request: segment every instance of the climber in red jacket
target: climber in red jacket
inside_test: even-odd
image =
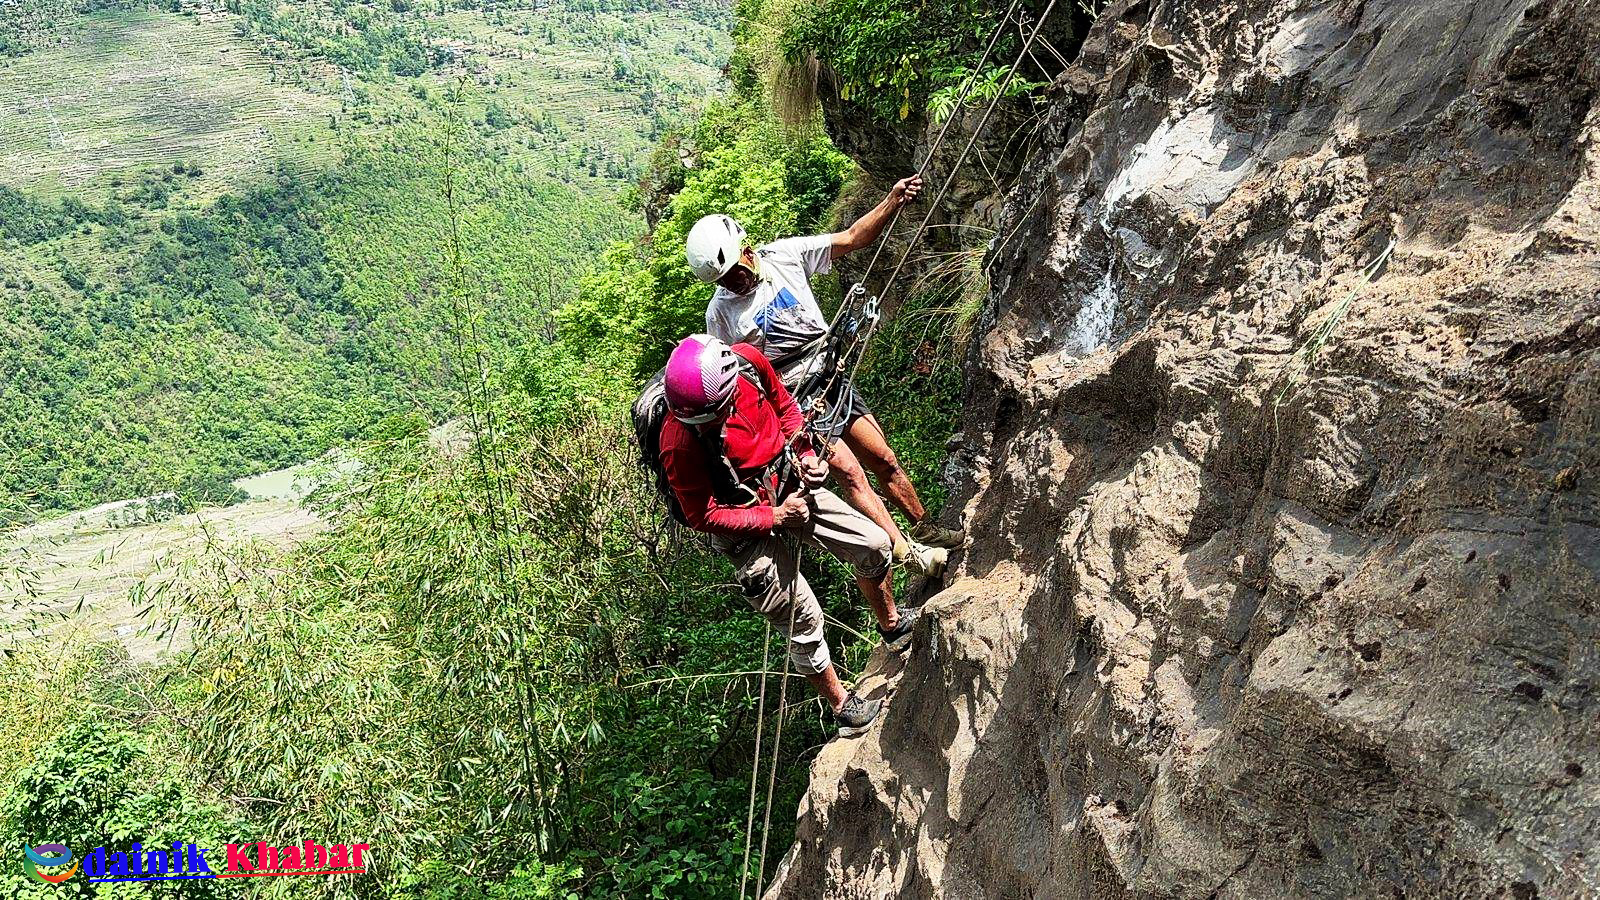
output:
[[[699,279],[718,286],[706,311],[707,332],[727,342],[748,341],[763,351],[792,391],[821,366],[829,324],[811,288],[811,278],[830,272],[834,260],[877,242],[898,208],[918,197],[923,184],[920,175],[900,180],[878,205],[845,230],[836,233],[787,238],[757,247],[750,242],[743,227],[727,215],[708,215],[697,221],[686,237],[686,261]],[[962,546],[966,537],[962,530],[941,527],[928,515],[915,488],[890,445],[885,430],[848,377],[833,402],[845,412],[830,436],[829,465],[843,496],[890,535],[895,559],[912,571],[937,578],[944,572],[949,550]],[[885,494],[913,526],[904,534],[867,477],[872,472]]]
[[[790,660],[829,704],[843,736],[861,733],[877,718],[882,701],[868,701],[844,689],[835,672],[824,637],[822,609],[798,566],[797,541],[819,546],[853,568],[857,583],[877,617],[879,633],[893,651],[909,646],[916,611],[897,609],[891,591],[891,545],[886,532],[824,487],[829,465],[799,438],[804,420],[790,395],[761,351],[747,344],[730,345],[703,333],[684,339],[672,353],[665,371],[665,393],[671,414],[660,428],[660,459],[669,484],[686,520],[694,529],[711,534],[713,545],[731,560],[746,599],[787,639]],[[779,483],[785,457],[793,461],[800,484]]]

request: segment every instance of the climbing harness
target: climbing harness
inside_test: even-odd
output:
[[[858,283],[849,290],[816,357],[817,361],[796,392],[805,422],[805,431],[815,447],[824,448],[831,444],[830,438],[849,415],[849,406],[843,403],[832,388],[842,373],[849,372],[852,377],[866,346],[862,335],[874,329],[881,317],[880,300],[876,296],[868,298],[865,287]]]
[[[896,282],[911,252],[928,229],[931,218],[1013,80],[1020,66],[1059,0],[1050,0],[1027,37],[995,94],[932,200],[920,224],[900,255],[881,293],[869,295],[866,287],[905,205],[896,208],[860,281],[849,289],[822,340],[818,360],[794,394],[805,421],[804,433],[819,453],[826,453],[833,434],[849,415],[850,406],[842,402],[843,387],[854,380],[867,344],[882,320],[882,298]],[[775,781],[781,752],[781,740],[791,659],[786,651],[761,834],[761,845],[754,896],[759,897],[763,886]],[[964,106],[999,40],[1019,10],[1021,0],[1014,0],[994,31],[978,63],[969,74],[956,106]],[[740,896],[743,900],[748,881],[748,866],[752,845],[756,781],[760,773],[762,728],[758,723],[756,752],[752,762],[750,798]],[[791,550],[794,567],[790,576],[791,635],[793,628],[802,544],[795,538]],[[925,159],[933,160],[956,116],[951,115],[941,127]],[[758,718],[764,718],[766,689],[766,648],[758,697]]]

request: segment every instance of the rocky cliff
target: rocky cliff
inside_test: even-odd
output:
[[[1600,87],[1600,0],[1169,0],[1111,4],[1051,91],[1030,156],[1007,195],[990,255],[991,294],[968,359],[969,389],[950,468],[957,514],[973,537],[903,661],[877,657],[864,687],[891,702],[875,731],[822,749],[774,897],[1600,896]]]

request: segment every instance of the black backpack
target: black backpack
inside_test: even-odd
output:
[[[646,384],[632,408],[632,420],[642,465],[650,474],[659,497],[664,501],[671,519],[685,526],[689,524],[669,483],[660,458],[660,437],[662,428],[670,412],[666,401],[663,369],[657,371]],[[720,500],[736,505],[752,502],[756,497],[749,489],[739,484],[736,474],[727,462],[720,448],[720,431],[717,438],[709,438],[694,428],[689,428],[705,449],[707,458],[712,461],[710,472],[714,495]],[[740,376],[746,378],[758,387],[762,387],[762,380],[755,366],[739,355]]]

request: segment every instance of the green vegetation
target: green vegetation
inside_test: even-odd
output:
[[[41,507],[61,507],[252,471],[346,444],[362,464],[314,496],[330,527],[294,550],[225,546],[186,564],[156,618],[189,622],[192,652],[146,667],[84,634],[54,634],[48,655],[19,635],[0,667],[0,773],[11,790],[0,810],[0,840],[68,840],[74,848],[127,839],[364,840],[377,846],[372,875],[330,880],[260,879],[252,894],[426,900],[595,897],[730,897],[740,881],[764,624],[727,585],[726,563],[665,525],[630,450],[623,409],[680,334],[701,329],[708,291],[682,265],[683,236],[701,214],[731,212],[759,239],[835,229],[833,207],[855,172],[819,131],[780,127],[765,88],[776,34],[797,21],[752,1],[740,3],[732,92],[683,119],[675,112],[719,55],[726,8],[590,1],[534,11],[412,2],[241,4],[231,15],[292,89],[338,103],[316,171],[277,164],[218,193],[204,161],[105,172],[105,193],[0,190],[0,314],[10,349],[1,352],[7,489]],[[949,318],[975,277],[969,253],[905,298],[860,378],[907,466],[932,501],[959,388]],[[779,753],[768,874],[787,845],[808,758],[832,731],[797,679]],[[814,579],[845,676],[866,662],[870,619],[843,569],[824,563]],[[427,427],[460,415],[467,437],[440,447]],[[0,897],[47,896],[9,881]],[[331,63],[355,71],[352,79],[314,74]],[[585,87],[601,75],[625,89]]]
[[[330,62],[337,66],[365,74],[411,76],[422,75],[435,62],[421,20],[403,14],[409,10],[409,3],[395,3],[395,10],[349,0],[282,5],[274,0],[236,0],[234,11],[244,18],[244,27],[279,47],[294,48],[298,53]]]
[[[166,211],[167,194],[185,179],[170,173],[135,184],[94,209],[74,200],[45,205],[6,191],[7,234],[25,253],[0,281],[0,307],[11,339],[0,353],[0,366],[10,373],[0,392],[9,457],[1,476],[7,488],[44,508],[66,508],[287,465],[351,438],[396,407],[412,407],[442,418],[455,399],[439,382],[454,323],[438,287],[445,209],[442,117],[430,127],[403,127],[382,140],[349,147],[340,170],[308,181],[281,175],[275,182],[191,212]],[[557,182],[509,174],[458,146],[455,156],[463,214],[505,237],[466,248],[496,302],[492,332],[504,347],[529,341],[549,304],[550,280],[583,265],[616,230],[614,215]]]
[[[149,8],[106,9],[76,18],[70,25],[51,32],[54,40],[15,60],[0,60],[0,106],[9,113],[0,120],[0,184],[51,196],[68,195],[92,202],[116,190],[115,179],[133,183],[146,173],[184,166],[184,199],[198,204],[234,189],[241,182],[271,177],[276,167],[307,175],[329,160],[336,149],[327,119],[339,108],[335,98],[288,84],[270,56],[240,39],[226,21],[188,17]]]
[[[190,786],[175,780],[165,760],[151,751],[150,740],[133,730],[85,718],[52,737],[28,768],[21,770],[0,814],[1,830],[11,848],[38,839],[31,836],[45,834],[79,852],[113,841],[138,841],[155,850],[179,841],[214,847],[239,838],[241,823],[219,802],[198,800]],[[225,881],[141,885],[140,897],[212,898],[243,895],[244,891]],[[7,898],[100,897],[81,876],[60,885],[30,885],[21,878],[8,879]]]
[[[792,64],[814,58],[828,65],[837,78],[841,101],[855,105],[882,122],[894,122],[926,110],[936,122],[948,117],[963,96],[973,103],[989,100],[997,94],[1021,43],[1012,24],[980,72],[974,72],[1006,6],[978,0],[931,4],[920,0],[832,0],[796,8],[779,41],[780,50]],[[1023,95],[1043,85],[1020,72],[1006,88],[1007,96]],[[1026,13],[1040,4],[1022,3],[1020,8]]]
[[[82,13],[105,9],[126,9],[144,5],[144,0],[9,0],[5,6],[5,15],[0,16],[0,59],[24,56],[38,47],[48,46],[60,40],[65,32],[70,32],[76,18]]]
[[[535,11],[382,12],[362,5],[259,4],[240,7],[238,18],[193,17],[134,5],[70,18],[71,5],[50,7],[61,28],[4,66],[0,102],[23,113],[0,124],[8,155],[0,163],[0,324],[7,340],[0,352],[0,425],[6,433],[0,487],[6,519],[176,488],[217,500],[232,477],[290,464],[360,435],[382,416],[406,408],[444,419],[455,402],[442,367],[456,324],[438,287],[446,218],[445,172],[454,166],[461,214],[485,238],[464,250],[491,302],[485,330],[501,349],[539,343],[551,310],[606,243],[633,230],[616,199],[683,97],[704,96],[727,38],[716,36],[716,6],[646,12],[624,27],[617,13],[558,7]],[[400,31],[426,41],[431,67],[425,75],[397,78],[391,38]],[[328,34],[345,40],[342,75],[329,62]],[[612,73],[622,52],[636,80],[619,84]],[[345,45],[359,38],[372,51],[363,57]]]
[[[631,392],[640,380],[662,364],[675,339],[704,328],[707,288],[693,277],[684,263],[684,244],[689,228],[703,215],[721,211],[737,218],[757,242],[826,228],[823,217],[840,189],[849,163],[819,135],[788,141],[754,100],[746,99],[711,106],[693,131],[675,143],[696,147],[697,164],[674,185],[670,174],[682,168],[675,158],[659,158],[649,182],[672,195],[662,205],[665,213],[646,241],[615,243],[606,253],[602,266],[580,282],[577,298],[558,312],[560,343],[523,365],[532,391],[548,397],[541,371],[573,372],[581,358],[606,360],[581,378],[562,377],[555,390],[565,392],[574,381],[582,387],[566,396],[581,404],[589,397],[619,399]],[[563,398],[549,397],[553,408]]]
[[[758,668],[761,624],[713,586],[720,578],[691,544],[647,544],[659,521],[648,488],[638,477],[614,418],[583,417],[552,428],[513,414],[498,422],[496,435],[460,457],[442,455],[428,445],[418,422],[391,422],[393,437],[366,447],[367,469],[332,498],[337,526],[271,575],[232,584],[220,568],[183,602],[199,625],[197,655],[173,675],[183,684],[170,715],[188,765],[227,795],[295,799],[294,804],[246,804],[259,827],[270,833],[362,834],[383,848],[381,881],[406,887],[395,896],[476,897],[471,882],[577,872],[573,887],[587,896],[638,896],[663,887],[669,896],[725,896],[742,850],[744,783],[738,758],[748,734],[728,732],[750,689],[745,677],[730,701],[728,679],[647,681]],[[470,865],[454,858],[462,847],[472,847]]]

